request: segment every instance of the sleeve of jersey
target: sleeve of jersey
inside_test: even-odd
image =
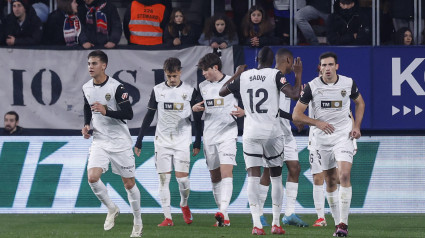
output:
[[[91,120],[92,118],[92,113],[91,108],[85,96],[84,97],[84,125],[90,125]]]
[[[287,82],[283,74],[279,71],[276,75],[275,82],[276,80],[276,85],[280,92],[281,89],[289,84],[289,82]]]
[[[197,103],[201,102],[203,99],[201,95],[198,90],[194,89],[192,94],[191,103],[190,101],[191,106],[193,106]]]
[[[153,120],[156,112],[156,110],[148,108],[148,110],[145,116],[136,141],[135,147],[141,149],[142,143],[143,138],[145,134],[145,132],[149,127]]]
[[[235,94],[235,93],[240,91],[240,77],[238,78],[233,81],[228,85],[227,84],[227,88],[231,93]]]
[[[153,89],[151,93],[151,95],[150,99],[148,103],[148,109],[157,110],[158,104],[156,100],[154,89]]]
[[[280,109],[279,110],[279,114],[281,118],[287,119],[291,121],[293,121],[292,114],[284,111]]]
[[[356,84],[353,80],[353,82],[351,90],[350,98],[353,100],[354,100],[358,98],[360,94]]]
[[[112,117],[110,118],[125,120],[123,119],[131,120],[133,117],[133,111],[130,102],[128,98],[128,94],[123,85],[119,85],[117,89],[115,95],[115,99],[117,103],[119,106],[120,110],[115,111],[107,110],[105,116]]]
[[[311,100],[312,100],[312,94],[310,86],[310,84],[307,84],[304,89],[301,93],[301,95],[299,101],[304,104],[308,105]]]

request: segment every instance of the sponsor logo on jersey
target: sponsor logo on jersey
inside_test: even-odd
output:
[[[125,100],[128,98],[128,93],[123,93],[121,97],[124,101]]]
[[[167,110],[176,110],[180,111],[184,109],[184,104],[182,103],[164,103],[164,109]]]
[[[344,88],[341,92],[342,97],[345,97],[347,93],[345,89]]]
[[[280,80],[281,83],[284,84],[287,82],[286,78],[284,77],[283,76]]]
[[[111,94],[107,93],[105,96],[105,98],[108,102],[111,98]]]
[[[262,75],[252,75],[254,76],[250,76],[249,79],[250,81],[259,80],[263,82],[264,82],[264,81],[266,78],[266,76]]]
[[[217,99],[210,99],[206,100],[206,103],[207,107],[218,107],[216,106],[220,107],[224,106],[224,98],[221,98]]]
[[[321,108],[342,108],[342,101],[321,101]]]
[[[183,94],[182,97],[185,101],[187,97],[187,94]]]

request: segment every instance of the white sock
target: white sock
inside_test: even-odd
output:
[[[260,210],[260,216],[261,216],[265,213],[263,212],[265,201],[266,201],[269,189],[269,186],[264,185],[260,184],[259,187],[260,192],[259,194]]]
[[[280,214],[282,209],[283,193],[284,195],[282,180],[282,176],[279,176],[275,177],[271,177],[272,190],[271,194],[272,200],[272,205],[273,219],[272,226],[275,225],[280,226]]]
[[[228,178],[223,178],[221,182],[221,202],[220,211],[224,214],[225,218],[225,220],[229,220],[228,214],[227,211],[228,206],[229,206],[233,191],[233,178],[231,177],[226,177]]]
[[[128,200],[132,209],[134,217],[134,224],[139,225],[143,224],[142,223],[141,213],[140,200],[140,192],[136,184],[130,190],[126,189],[128,197]]]
[[[179,186],[179,188],[181,199],[180,206],[183,207],[187,206],[187,202],[189,197],[190,191],[190,182],[188,177],[182,177],[180,178],[176,178]]]
[[[335,225],[338,225],[340,222],[340,218],[339,199],[339,195],[338,190],[333,191],[335,192],[327,192],[327,197],[329,205],[332,215],[334,219]]]
[[[159,184],[159,194],[161,202],[161,206],[162,206],[165,218],[173,219],[172,218],[171,214],[170,199],[171,201],[170,194],[169,184],[170,182],[171,174],[159,174],[160,183]]]
[[[324,213],[325,198],[324,194],[323,185],[314,185],[313,190],[313,196],[315,209],[318,216],[318,218],[325,218]]]
[[[248,185],[247,189],[248,195],[248,199],[253,221],[253,226],[262,229],[263,227],[260,220],[259,207],[259,202],[258,195],[259,189],[260,177],[248,177]]]
[[[286,182],[286,201],[285,216],[289,216],[293,214],[295,211],[295,206],[298,190],[298,183],[290,182]]]
[[[339,192],[340,215],[340,222],[342,222],[347,225],[348,225],[348,218],[349,212],[352,196],[352,187],[343,187],[341,185]]]
[[[221,181],[217,183],[212,183],[212,186],[214,198],[218,208],[219,210],[221,206]]]
[[[97,182],[93,183],[89,183],[90,186],[92,190],[98,199],[107,207],[109,211],[113,211],[114,207],[115,209],[115,204],[111,201],[110,197],[109,197],[107,189],[103,182],[102,182],[100,178]]]

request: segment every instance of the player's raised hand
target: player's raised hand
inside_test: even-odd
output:
[[[141,153],[141,148],[134,147],[134,153],[139,157]]]
[[[320,121],[315,126],[317,127],[327,134],[332,134],[335,130],[334,126],[326,122]]]
[[[236,68],[235,75],[238,74],[242,74],[240,73],[244,72],[247,67],[247,66],[245,63],[244,65],[240,65]]]
[[[195,104],[192,108],[193,111],[196,112],[204,111],[205,109],[204,105],[203,107],[204,101],[202,101],[200,102]]]
[[[83,136],[85,139],[89,139],[91,136],[89,133],[90,129],[90,125],[86,125],[82,128],[82,132],[81,130]]]
[[[230,114],[237,117],[241,117],[245,116],[245,114],[244,109],[243,109],[236,105],[233,106],[236,108],[236,111],[232,111]]]
[[[296,75],[301,74],[302,72],[302,62],[300,57],[297,57],[295,60],[294,58],[293,71],[295,74]]]

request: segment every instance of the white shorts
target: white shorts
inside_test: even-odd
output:
[[[155,161],[157,173],[162,173],[171,172],[174,165],[174,170],[177,172],[182,172],[189,173],[190,163],[190,152],[189,147],[185,150],[179,150],[161,146],[155,145]]]
[[[102,168],[104,174],[108,170],[109,166],[109,163],[111,163],[112,172],[121,176],[125,178],[130,178],[135,177],[135,158],[132,149],[125,150],[120,152],[110,152],[101,147],[95,146],[91,146],[89,152],[89,156],[87,168],[88,170],[97,167]]]
[[[337,167],[337,161],[343,161],[353,163],[354,149],[354,144],[352,139],[348,139],[340,143],[325,150],[321,149],[322,150],[316,150],[315,153],[310,150],[310,158],[311,170],[312,174],[320,173],[320,166],[322,171],[331,169]]]
[[[275,138],[269,139],[244,139],[243,142],[244,157],[245,163],[247,168],[255,167],[264,165],[264,158],[268,167],[282,167],[283,163],[283,154],[284,146],[283,135]]]
[[[236,154],[237,150],[236,145],[236,139],[230,139],[226,141],[218,144],[216,144],[208,145],[204,143],[203,148],[204,154],[206,159],[206,163],[209,170],[213,170],[219,168],[221,163],[222,164],[226,164],[237,165],[236,162]]]
[[[298,155],[297,146],[296,141],[294,137],[290,136],[291,137],[284,137],[284,161],[292,161],[296,160],[297,161],[299,160]]]

